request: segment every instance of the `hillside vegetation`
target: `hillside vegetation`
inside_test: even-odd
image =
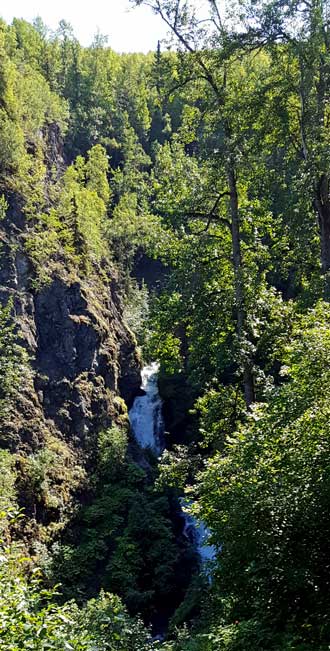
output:
[[[132,0],[132,5],[147,4],[168,24],[170,41],[148,55],[115,53],[100,34],[88,49],[81,46],[64,20],[54,34],[38,19],[32,24],[16,19],[9,25],[0,21],[0,650],[153,651],[323,651],[330,648],[330,400],[330,30],[328,1],[233,0],[226,9],[215,0],[204,3],[204,17],[189,0]],[[151,451],[140,449],[130,430],[128,411],[139,392],[142,363],[159,360],[159,389],[164,402],[166,449],[159,461]],[[185,535],[180,504],[184,494],[193,514],[207,525],[216,554],[205,574],[192,541]]]

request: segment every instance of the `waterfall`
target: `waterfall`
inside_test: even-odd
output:
[[[145,366],[142,371],[142,385],[143,395],[136,397],[132,407],[129,412],[129,417],[133,434],[136,440],[143,449],[149,448],[158,456],[162,453],[165,447],[164,436],[164,422],[162,414],[162,401],[158,389],[158,376],[159,366],[155,361],[149,365]],[[183,533],[197,549],[201,561],[201,565],[205,568],[208,562],[215,559],[215,547],[208,542],[210,533],[204,523],[195,519],[186,509],[190,504],[184,497],[180,501],[184,522]]]
[[[215,559],[216,553],[216,549],[214,545],[210,544],[209,540],[210,536],[210,532],[203,521],[198,521],[188,510],[192,503],[185,498],[181,498],[180,502],[182,510],[182,516],[184,519],[184,526],[183,533],[196,547],[201,560],[201,564],[206,570],[209,563]]]
[[[129,412],[129,417],[133,434],[139,445],[143,448],[150,448],[158,457],[164,449],[164,423],[162,413],[162,401],[159,395],[158,386],[158,375],[159,365],[154,362],[149,365],[144,367],[142,371],[142,384],[141,388],[145,394],[135,398],[133,405]]]

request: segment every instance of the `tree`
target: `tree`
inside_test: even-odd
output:
[[[239,185],[240,164],[246,135],[235,122],[235,109],[233,105],[233,70],[237,62],[232,57],[232,50],[227,48],[228,33],[225,29],[216,2],[210,2],[210,14],[208,19],[213,28],[210,32],[203,28],[195,13],[186,2],[182,7],[179,0],[166,1],[155,0],[155,2],[144,2],[162,17],[174,35],[180,48],[186,52],[185,83],[199,79],[206,85],[204,109],[209,115],[210,121],[217,124],[219,139],[213,158],[220,164],[218,186],[214,202],[204,214],[200,213],[199,217],[205,220],[205,232],[215,220],[227,226],[231,233],[232,260],[234,275],[236,325],[239,348],[245,352],[242,356],[242,370],[245,399],[248,406],[255,401],[253,362],[245,340],[249,338],[247,324],[248,308],[245,292],[245,281],[241,234],[242,222]],[[224,207],[228,215],[224,219],[219,210]],[[240,44],[237,49],[243,50]]]
[[[327,470],[330,458],[327,389],[329,381],[329,306],[321,301],[313,310],[298,319],[291,338],[282,370],[287,382],[275,391],[267,404],[256,407],[247,422],[227,437],[224,451],[215,455],[200,476],[200,514],[213,530],[213,540],[219,549],[219,562],[214,585],[215,607],[214,615],[220,623],[222,613],[226,625],[239,625],[233,632],[233,649],[250,648],[267,648],[286,649],[285,640],[296,648],[320,649],[328,643],[330,633],[327,621],[330,576],[327,556],[329,477]]]
[[[278,71],[281,64],[280,58],[293,66],[294,76],[288,78],[288,65],[282,72],[280,83],[284,100],[277,103],[277,115],[283,118],[283,107],[286,106],[287,115],[285,136],[288,147],[293,150],[295,157],[295,174],[292,180],[300,193],[308,193],[310,202],[318,219],[321,268],[322,274],[327,275],[330,268],[330,248],[329,137],[328,133],[330,58],[329,8],[327,0],[317,0],[310,2],[292,2],[263,1],[255,3],[247,2],[242,4],[241,15],[245,30],[244,40],[250,48],[257,49],[265,46],[271,52],[274,68]],[[303,208],[299,205],[303,218]]]
[[[0,414],[1,416],[10,398],[20,386],[20,382],[24,376],[28,361],[28,355],[18,340],[17,329],[12,315],[13,305],[10,300],[5,307],[0,306]]]

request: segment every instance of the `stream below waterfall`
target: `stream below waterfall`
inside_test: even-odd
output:
[[[165,449],[165,429],[162,411],[162,400],[159,394],[158,385],[158,374],[159,368],[158,363],[154,362],[142,368],[142,384],[141,388],[144,393],[135,398],[133,405],[129,412],[129,417],[133,434],[140,447],[144,449],[149,448],[159,457]],[[183,534],[195,546],[200,558],[200,564],[203,570],[207,572],[207,564],[215,558],[215,547],[209,543],[209,537],[210,533],[204,523],[196,520],[187,510],[189,506],[189,502],[185,498],[181,498],[180,503],[183,522]]]

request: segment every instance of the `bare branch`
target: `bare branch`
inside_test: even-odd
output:
[[[224,29],[219,9],[216,0],[209,0],[211,7],[213,10],[217,19],[213,19],[213,21],[218,30],[218,32],[219,30],[223,36],[224,34]]]
[[[230,191],[224,191],[218,195],[214,204],[210,212],[207,214],[196,212],[189,213],[187,216],[191,218],[201,219],[207,219],[207,222],[204,228],[196,232],[192,232],[193,235],[199,235],[203,233],[207,233],[209,229],[212,222],[215,221],[218,223],[222,223],[230,229],[231,229],[231,225],[229,220],[216,214],[219,203],[222,198],[226,196],[230,196]]]
[[[152,7],[154,11],[159,14],[162,19],[169,28],[188,52],[194,55],[200,67],[203,71],[205,78],[208,82],[217,96],[218,100],[221,100],[221,92],[213,75],[203,59],[202,53],[195,48],[178,28],[178,16],[175,17],[174,24],[170,19],[169,15],[163,11],[160,0],[155,0],[155,3],[145,2],[147,5]],[[180,3],[178,1],[177,10]]]
[[[194,76],[191,76],[179,82],[173,86],[167,91],[165,96],[168,97],[168,95],[170,95],[175,91],[180,89],[184,87],[188,84],[196,79]]]
[[[175,13],[174,25],[176,28],[177,24],[179,15],[180,4],[181,0],[177,0],[176,10]]]

